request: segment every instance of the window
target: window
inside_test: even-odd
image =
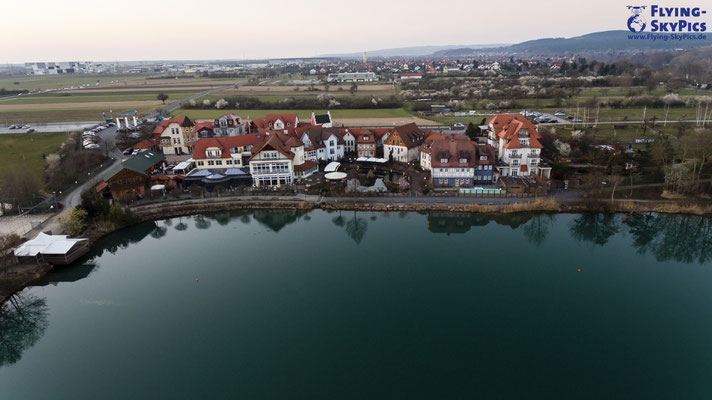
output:
[[[232,165],[233,163],[233,161],[231,160],[226,160],[226,165]]]
[[[518,176],[518,170],[512,170],[511,173],[512,176]]]
[[[512,164],[513,166],[517,166],[519,165],[519,161],[518,159],[514,159],[513,161],[512,159]]]
[[[208,166],[212,166],[214,165],[214,161],[210,160],[212,161],[208,161]]]
[[[484,155],[486,156],[480,156],[480,160],[485,161],[488,159],[488,156]]]
[[[203,166],[204,164],[204,162],[202,161],[198,161],[197,164],[199,166]]]
[[[461,158],[460,161],[460,163],[467,163],[467,159],[463,158]]]
[[[218,160],[214,163],[216,163],[216,165],[222,165],[222,160]]]
[[[440,161],[442,163],[447,163],[448,161],[448,159],[446,158],[441,158]]]

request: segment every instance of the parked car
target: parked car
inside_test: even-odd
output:
[[[133,149],[129,148],[123,151],[124,156],[125,155],[131,155],[133,151]]]
[[[457,129],[465,128],[465,125],[461,123],[456,123],[452,126]]]
[[[23,129],[30,129],[30,125],[24,125],[19,128]]]
[[[86,147],[84,148],[89,149],[98,149],[101,147],[97,144],[89,144],[84,146]]]
[[[554,113],[554,116],[566,116],[565,112],[564,112],[560,110],[559,110]]]
[[[31,128],[30,128],[26,130],[26,133],[31,133],[35,132],[35,129]]]
[[[574,117],[572,116],[567,116],[567,119],[572,120],[573,120]]]

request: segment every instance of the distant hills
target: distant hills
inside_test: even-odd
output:
[[[498,44],[461,45],[424,46],[417,46],[366,51],[368,57],[381,57],[385,58],[390,57],[407,57],[428,56],[440,51],[445,51],[451,49],[463,49],[461,48],[472,49],[497,48],[508,45],[507,44]],[[362,52],[352,53],[330,54],[320,55],[323,57],[356,58],[360,59],[362,56]]]
[[[470,47],[464,47],[434,51],[433,56],[460,56],[486,52],[525,53],[541,55],[577,53],[584,52],[627,51],[637,50],[660,49],[670,50],[680,48],[691,48],[712,45],[712,35],[707,34],[707,40],[696,40],[672,41],[640,39],[628,39],[632,32],[619,30],[617,31],[609,31],[597,32],[570,38],[546,38],[527,41],[512,45],[486,49]]]

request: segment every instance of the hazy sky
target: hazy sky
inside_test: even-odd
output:
[[[303,57],[331,53],[357,52],[387,48],[425,45],[511,43],[545,37],[568,37],[602,30],[625,29],[628,3],[620,0],[571,1],[567,0],[534,1],[530,0],[477,1],[469,0],[414,1],[386,0],[304,0],[298,1],[276,0],[235,1],[221,0],[196,1],[178,0],[166,1],[144,0],[98,1],[76,0],[3,0],[0,4],[0,62],[18,63],[29,61],[109,61],[171,59],[229,59],[281,57]],[[653,2],[660,5],[691,6],[709,4],[708,0],[698,4],[679,1]],[[649,4],[637,0],[632,5]]]

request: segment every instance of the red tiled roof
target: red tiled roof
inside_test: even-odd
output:
[[[448,168],[457,167],[472,167],[476,165],[477,157],[477,148],[473,142],[469,138],[452,136],[450,139],[442,139],[434,141],[431,148],[431,163],[432,167],[444,167]],[[466,159],[464,163],[460,162],[461,159]],[[446,159],[446,162],[441,162],[441,159]]]
[[[148,149],[153,148],[156,144],[154,141],[146,139],[132,146],[133,149]]]
[[[524,130],[527,132],[529,141],[529,148],[544,148],[538,140],[541,136],[538,132],[535,125],[530,121],[520,114],[499,114],[490,118],[488,123],[492,125],[496,136],[506,141],[503,147],[509,149],[516,149],[520,148],[519,135],[520,131]]]
[[[254,146],[264,140],[265,136],[264,134],[256,133],[243,135],[224,137],[203,138],[198,140],[194,147],[193,158],[196,159],[206,159],[205,152],[208,148],[215,147],[220,149],[222,153],[221,158],[230,158],[230,149],[247,145]]]
[[[316,166],[318,166],[318,162],[311,160],[307,160],[302,163],[302,164],[294,166],[294,171],[295,171],[299,172],[308,170]]]

